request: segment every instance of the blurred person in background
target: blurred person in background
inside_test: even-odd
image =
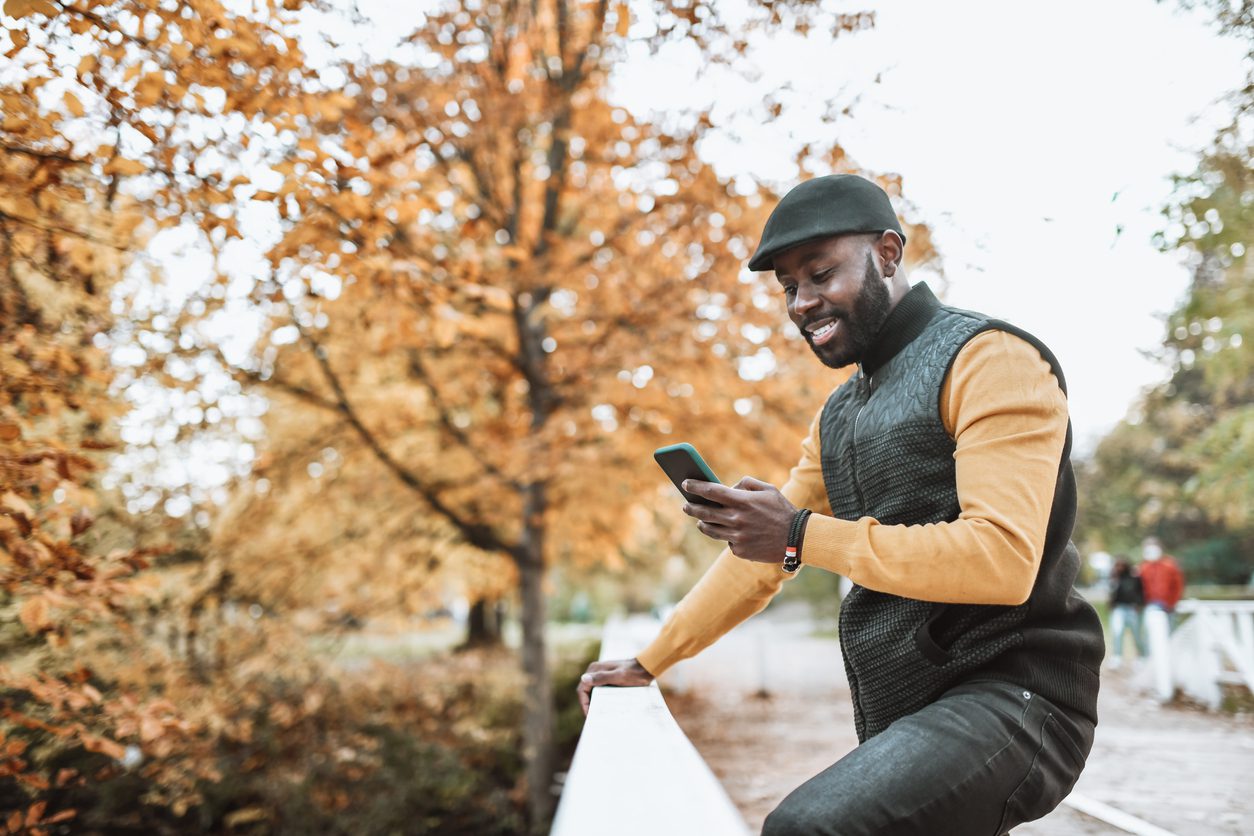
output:
[[[1137,652],[1138,660],[1146,656],[1141,630],[1141,613],[1144,603],[1144,593],[1141,579],[1126,556],[1118,555],[1110,579],[1110,624],[1113,646],[1110,667],[1117,670],[1121,667],[1126,633],[1131,633]]]
[[[1169,616],[1173,615],[1182,595],[1185,582],[1184,575],[1177,562],[1171,555],[1165,553],[1158,537],[1150,536],[1143,541],[1142,548],[1143,561],[1140,567],[1140,576],[1143,588],[1145,605],[1149,608],[1161,610]]]

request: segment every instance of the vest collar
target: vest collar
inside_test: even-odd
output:
[[[869,377],[921,334],[940,308],[940,303],[925,282],[919,282],[898,302],[882,325],[873,342],[868,348],[859,364],[863,375]]]

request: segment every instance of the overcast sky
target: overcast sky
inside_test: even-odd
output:
[[[788,34],[758,43],[753,55],[763,78],[748,86],[715,75],[693,86],[676,83],[685,60],[681,49],[652,58],[641,52],[617,75],[615,97],[638,114],[710,99],[731,131],[703,149],[727,176],[746,174],[786,184],[792,174],[791,151],[801,141],[837,141],[868,171],[900,173],[917,219],[933,227],[948,281],[947,302],[1005,318],[1035,333],[1055,350],[1068,377],[1078,452],[1084,453],[1117,422],[1144,387],[1163,378],[1163,368],[1142,354],[1156,348],[1163,332],[1162,317],[1182,297],[1190,278],[1178,255],[1157,253],[1150,237],[1165,225],[1159,211],[1171,192],[1170,174],[1188,172],[1229,111],[1219,99],[1242,83],[1244,43],[1219,37],[1203,16],[1152,0],[1065,0],[1044,4],[909,0],[861,4],[878,10],[876,28],[829,43]],[[734,109],[788,85],[786,118],[768,130],[733,115]],[[806,101],[858,97],[849,117],[826,126]]]

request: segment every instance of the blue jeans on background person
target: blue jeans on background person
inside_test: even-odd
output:
[[[1110,614],[1110,626],[1113,644],[1112,655],[1112,660],[1121,660],[1123,654],[1124,636],[1126,632],[1131,632],[1137,652],[1138,658],[1145,658],[1146,652],[1141,626],[1141,613],[1139,607],[1129,604],[1120,604],[1112,606]]]

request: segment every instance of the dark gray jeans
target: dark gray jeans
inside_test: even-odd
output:
[[[1060,803],[1078,779],[1093,741],[1093,724],[1034,693],[1003,682],[983,681],[960,684],[924,709],[901,719],[792,792],[766,819],[762,836],[857,836],[873,834],[944,836],[1001,836],[1017,825],[1044,816]]]

